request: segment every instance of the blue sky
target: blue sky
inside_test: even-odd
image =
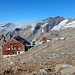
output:
[[[49,17],[62,16],[66,18],[75,18],[75,0],[0,0],[0,23],[14,22],[15,23],[30,22],[32,22],[38,20],[44,19]]]

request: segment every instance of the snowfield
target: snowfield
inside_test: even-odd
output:
[[[75,21],[69,22],[68,21],[70,20],[66,19],[64,20],[57,25],[52,28],[51,30],[58,30],[59,31],[63,29],[71,27],[75,27]]]

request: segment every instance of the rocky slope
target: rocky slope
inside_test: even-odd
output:
[[[73,35],[75,31],[75,29],[71,28],[67,28],[69,29],[65,29],[61,31],[59,31],[59,33],[60,35],[65,37],[65,39],[66,40],[54,40],[47,43],[45,43],[41,45],[31,48],[28,52],[26,52],[23,54],[21,54],[15,57],[10,57],[3,59],[0,60],[0,65],[1,75],[11,75],[9,74],[14,75],[75,75],[75,36],[73,36]],[[67,37],[66,37],[67,36],[63,34],[65,33],[66,34],[69,36],[71,35],[71,37]],[[71,33],[68,33],[69,32]]]
[[[65,19],[64,21],[62,17],[62,19],[63,21],[58,22],[52,18],[50,18],[40,21],[32,23],[28,23],[25,25],[29,25],[28,26],[24,26],[24,23],[22,26],[18,27],[16,27],[14,31],[10,32],[9,37],[11,33],[11,37],[18,34],[25,38],[29,40],[30,39],[31,41],[34,37],[35,40],[38,36],[38,39],[42,38],[43,36],[47,36],[51,33],[56,33],[60,35],[60,36],[66,38],[63,40],[53,40],[47,43],[43,43],[42,45],[39,45],[32,48],[28,51],[24,53],[14,57],[10,57],[4,58],[5,59],[0,58],[0,75],[75,75],[75,30],[74,26],[75,26],[74,22],[75,20],[73,19]],[[46,27],[49,28],[50,29],[47,34]],[[43,29],[43,33],[39,33],[42,31]],[[55,18],[58,19],[59,21],[59,18]],[[53,27],[50,26],[52,25]],[[48,27],[47,26],[48,23]],[[54,27],[53,25],[54,23]]]

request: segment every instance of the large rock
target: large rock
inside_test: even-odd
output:
[[[61,75],[73,75],[71,74],[75,73],[75,66],[74,66],[67,64],[58,64],[57,66],[56,64],[55,71],[58,75],[59,72]]]

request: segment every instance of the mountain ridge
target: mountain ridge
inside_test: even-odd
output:
[[[47,33],[53,30],[58,30],[58,31],[63,29],[66,28],[71,27],[75,27],[74,25],[75,23],[75,17],[74,19],[61,17],[59,16],[55,16],[57,17],[51,17],[41,20],[33,22],[25,23],[20,24],[16,25],[12,23],[9,23],[2,25],[2,31],[0,27],[0,30],[1,34],[5,34],[5,36],[7,37],[8,35],[9,39],[11,34],[12,36],[12,37],[18,34],[19,35],[26,39],[30,40],[31,42],[34,38],[35,39],[39,36],[45,33]],[[6,35],[8,32],[10,34]],[[15,30],[18,29],[19,29],[19,31]],[[5,27],[6,25],[6,29]]]

